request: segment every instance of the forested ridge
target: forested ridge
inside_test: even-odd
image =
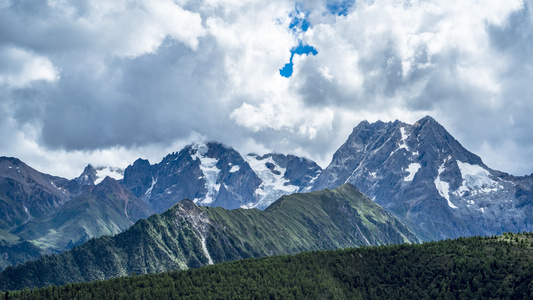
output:
[[[521,299],[533,297],[533,233],[514,234],[505,232],[503,236],[461,238],[420,244],[408,244],[351,248],[340,250],[314,251],[293,255],[287,255],[222,263],[189,270],[125,277],[87,283],[68,284],[64,286],[0,293],[1,299],[199,299],[358,299],[472,299],[476,298]]]

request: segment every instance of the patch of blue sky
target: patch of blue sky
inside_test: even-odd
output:
[[[308,22],[307,18],[293,18],[289,26],[289,28],[295,31],[295,30],[299,29],[304,32],[308,30],[309,26],[309,22]]]
[[[289,63],[285,64],[283,68],[279,70],[281,76],[289,78],[293,73],[293,61],[294,55],[301,55],[305,54],[308,55],[310,54],[315,55],[318,53],[316,49],[309,45],[305,44],[300,40],[298,46],[291,49],[291,55]],[[297,4],[294,12],[291,14],[292,20],[289,27],[296,35],[301,32],[306,32],[309,28],[310,24],[307,18],[307,13],[301,9],[300,5]]]
[[[295,11],[289,16],[293,18],[289,26],[289,28],[297,35],[301,32],[309,30],[310,24],[307,18],[308,12],[304,10],[302,5],[297,3],[295,6]],[[287,78],[292,76],[293,72],[293,61],[294,55],[310,55],[308,54],[316,55],[318,52],[313,46],[305,44],[300,40],[298,46],[291,49],[291,54],[290,61],[280,70],[280,75]],[[355,0],[346,0],[334,1],[327,1],[326,7],[329,13],[340,16],[346,16],[351,8],[355,3]]]
[[[345,16],[347,15],[350,8],[355,4],[355,0],[342,0],[340,1],[328,1],[326,5],[327,10],[331,13],[340,16]]]
[[[309,45],[303,45],[301,42],[298,46],[291,49],[291,55],[290,62],[286,64],[285,65],[281,70],[280,68],[280,75],[284,77],[288,77],[292,76],[293,70],[293,58],[295,54],[298,55],[308,55],[310,54],[315,55],[319,52],[313,47]]]

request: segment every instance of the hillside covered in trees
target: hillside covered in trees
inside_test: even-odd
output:
[[[472,299],[477,298],[522,299],[533,298],[533,233],[506,234],[502,236],[462,238],[429,243],[363,247],[340,250],[317,251],[256,259],[248,259],[187,270],[118,278],[109,280],[49,287],[39,289],[0,293],[0,299],[208,299],[250,298],[259,299],[397,299]]]

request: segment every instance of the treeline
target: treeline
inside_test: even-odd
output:
[[[203,299],[398,299],[402,298],[415,299],[518,299],[533,298],[533,233],[515,234],[507,233],[502,236],[462,238],[428,243],[352,248],[341,250],[307,252],[301,254],[242,260],[183,271],[168,272],[157,274],[126,277],[88,283],[68,284],[64,286],[0,293],[0,299]]]

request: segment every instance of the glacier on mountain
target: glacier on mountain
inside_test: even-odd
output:
[[[469,192],[473,194],[494,192],[503,187],[494,180],[490,178],[490,172],[482,167],[477,165],[473,165],[465,162],[457,161],[458,166],[460,170],[463,181],[461,186],[457,189],[456,193],[462,196]]]
[[[295,193],[301,188],[295,185],[291,185],[289,180],[285,178],[286,169],[278,166],[272,157],[263,158],[255,154],[248,154],[245,159],[253,170],[262,181],[261,184],[255,192],[259,200],[242,206],[244,208],[265,207],[269,205],[280,197],[284,195]]]
[[[438,176],[436,177],[434,182],[439,194],[447,200],[448,206],[454,209],[455,209],[459,208],[453,204],[450,200],[450,194],[449,196],[450,190],[449,183],[442,180],[440,179],[441,175],[445,170],[445,163],[447,162],[443,162],[443,164],[439,166],[438,172]]]
[[[204,176],[205,182],[205,187],[207,192],[203,200],[199,201],[199,203],[204,205],[212,203],[215,199],[220,189],[220,185],[217,181],[221,170],[217,167],[218,159],[212,158],[206,156],[209,147],[205,144],[201,144],[193,147],[192,149],[197,151],[190,155],[193,160],[199,159],[200,163],[199,167],[202,172]]]

